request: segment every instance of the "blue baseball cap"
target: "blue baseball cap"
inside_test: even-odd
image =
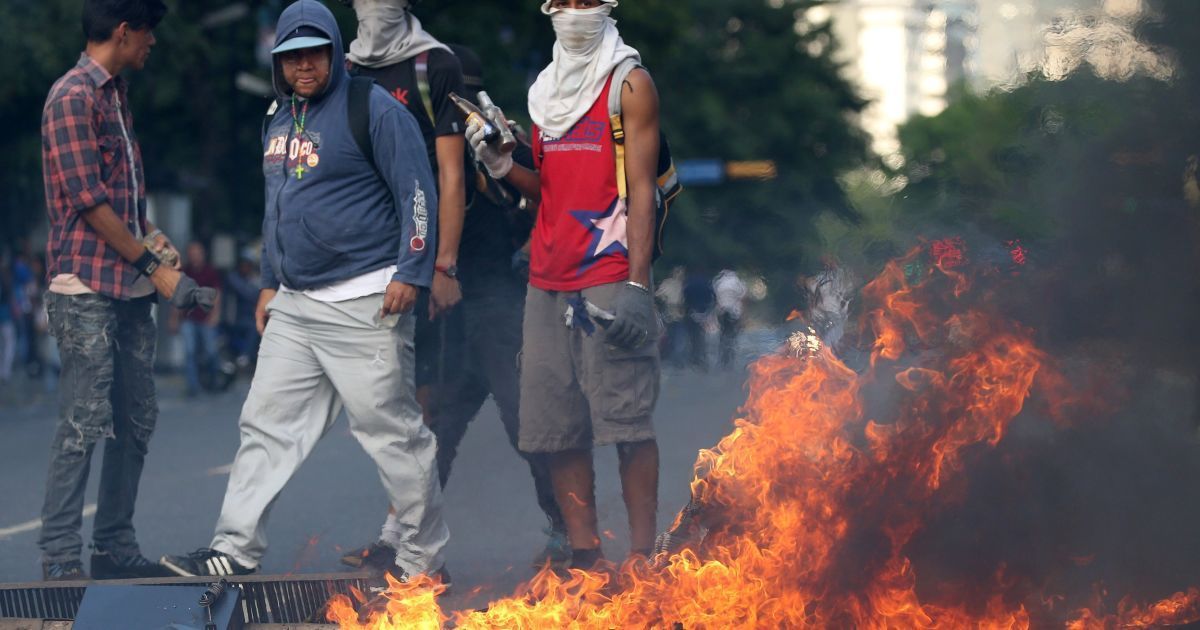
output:
[[[321,30],[311,25],[302,25],[293,30],[278,46],[271,50],[271,55],[294,50],[323,46],[332,44],[332,40]]]

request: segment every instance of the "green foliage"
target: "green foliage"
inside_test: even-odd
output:
[[[764,0],[640,0],[622,3],[615,13],[624,40],[638,49],[657,86],[661,103],[661,119],[677,162],[682,159],[775,160],[780,176],[771,182],[732,182],[721,186],[688,188],[672,209],[666,252],[660,263],[660,272],[678,263],[710,269],[731,266],[753,269],[766,276],[782,303],[793,301],[787,291],[816,241],[813,220],[823,211],[852,220],[855,216],[837,177],[867,162],[866,139],[849,121],[865,104],[842,78],[832,57],[836,44],[828,26],[797,34],[795,20],[803,9],[822,2],[789,0],[774,8]],[[488,89],[511,116],[523,120],[526,88],[549,60],[553,34],[548,21],[531,1],[478,3],[465,0],[442,0],[417,6],[427,28],[445,40],[468,42],[483,58]]]
[[[848,120],[864,106],[832,61],[835,43],[827,27],[797,33],[796,15],[817,1],[714,0],[637,0],[623,3],[616,13],[625,40],[639,49],[659,88],[662,116],[676,159],[699,158],[775,160],[780,176],[772,182],[736,182],[717,187],[688,189],[673,209],[668,252],[662,263],[756,268],[786,288],[814,240],[813,218],[825,210],[847,218],[854,216],[837,177],[867,160],[864,138]],[[249,2],[251,15],[235,22],[205,29],[201,18],[234,2],[168,0],[170,12],[156,31],[158,41],[145,71],[131,74],[131,102],[152,188],[186,190],[195,202],[196,232],[202,235],[223,229],[256,235],[262,212],[259,131],[266,100],[235,90],[234,77],[241,71],[270,79],[254,57],[259,11],[273,19],[287,2],[264,0]],[[52,82],[73,64],[84,44],[78,22],[82,0],[12,0],[0,4],[0,68],[7,80],[0,87],[0,116],[14,132],[0,141],[0,185],[7,210],[0,215],[5,234],[21,234],[44,216],[38,149],[40,107]],[[525,120],[526,89],[549,61],[554,34],[537,1],[427,0],[416,8],[427,29],[445,41],[471,45],[483,59],[489,92],[516,119]],[[357,29],[353,12],[339,2],[328,0],[349,43]]]
[[[68,0],[11,0],[0,4],[0,75],[6,78],[0,82],[0,117],[6,132],[0,139],[0,235],[0,246],[22,234],[44,215],[40,154],[40,117],[46,94],[53,80],[75,62],[80,50],[58,45],[58,38],[45,37],[48,32],[77,34],[77,40],[83,40],[79,14],[80,2]]]
[[[261,218],[258,126],[267,101],[235,90],[234,77],[239,70],[255,71],[254,45],[257,26],[251,18],[212,28],[201,27],[201,17],[232,2],[190,2],[166,0],[170,11],[155,32],[158,40],[144,71],[130,74],[130,99],[151,190],[181,189],[191,193],[196,206],[196,231],[207,234],[217,229],[256,231]],[[0,118],[9,132],[0,141],[0,228],[4,242],[22,235],[45,218],[40,157],[40,125],[42,106],[52,83],[75,64],[85,44],[80,22],[82,0],[13,0],[0,4],[0,72],[7,78],[0,87]]]
[[[1178,62],[1175,78],[1165,82],[1143,77],[1120,81],[1098,79],[1085,68],[1062,81],[1049,81],[1032,76],[1018,89],[978,95],[960,89],[947,109],[935,117],[913,119],[899,130],[905,164],[895,172],[866,172],[847,178],[847,188],[863,219],[859,228],[823,218],[819,223],[825,251],[851,265],[869,270],[921,238],[961,233],[978,242],[1000,243],[1018,238],[1030,249],[1030,266],[1047,299],[1036,306],[1044,328],[1060,340],[1098,335],[1140,336],[1166,354],[1179,348],[1175,340],[1189,336],[1200,313],[1200,281],[1193,272],[1200,263],[1200,190],[1195,164],[1200,160],[1200,111],[1194,106],[1200,96],[1200,3],[1183,0],[1162,0],[1153,4],[1160,18],[1141,27],[1139,37]]]
[[[146,164],[149,188],[160,190],[180,189],[190,193],[193,203],[193,228],[198,235],[209,235],[221,229],[256,236],[261,228],[263,190],[261,175],[261,125],[269,100],[237,90],[235,83],[237,72],[249,72],[269,81],[270,73],[256,63],[255,52],[258,25],[252,14],[236,21],[206,28],[200,24],[204,17],[233,2],[192,2],[178,0],[168,3],[170,12],[156,31],[158,42],[143,74],[133,76],[130,97]]]
[[[639,45],[649,42],[645,55],[663,96],[663,121],[677,157],[737,160],[771,159],[777,163],[778,178],[768,182],[732,182],[722,186],[687,190],[674,210],[671,241],[663,262],[705,267],[737,266],[751,269],[765,276],[779,302],[795,304],[787,290],[815,244],[813,218],[826,211],[848,219],[854,217],[837,177],[867,162],[865,139],[848,121],[864,104],[839,74],[840,69],[832,59],[834,39],[826,27],[797,34],[794,14],[809,3],[784,3],[778,9],[761,0],[695,0],[686,4],[691,17],[689,27],[677,34],[667,53],[658,53],[651,38],[633,40]]]

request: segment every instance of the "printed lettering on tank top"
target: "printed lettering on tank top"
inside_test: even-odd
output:
[[[321,133],[317,131],[306,131],[302,137],[291,137],[285,132],[279,133],[268,140],[267,147],[264,153],[264,166],[277,166],[282,162],[286,162],[286,168],[293,177],[318,168],[320,163],[319,152]]]
[[[601,152],[603,150],[602,141],[607,131],[607,126],[605,122],[584,117],[569,131],[567,135],[557,139],[550,139],[542,132],[542,149],[544,153],[556,152],[581,151]]]

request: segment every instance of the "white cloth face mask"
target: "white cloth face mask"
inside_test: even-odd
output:
[[[571,54],[585,54],[591,52],[602,41],[605,30],[609,22],[609,16],[612,9],[611,5],[606,4],[592,9],[556,9],[551,16],[551,21],[559,43],[565,51]]]

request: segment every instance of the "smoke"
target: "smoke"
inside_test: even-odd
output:
[[[1102,282],[1113,273],[1130,273],[1135,285],[1125,295],[1144,300],[1180,282],[1183,272],[1137,280],[1134,268],[1073,263],[1072,255],[1091,252],[1084,243],[1071,250],[1029,253],[1022,244],[998,241],[975,230],[970,236],[926,241],[920,255],[906,263],[906,274],[920,279],[933,267],[949,265],[971,277],[971,288],[932,308],[978,309],[1029,326],[1051,360],[1030,399],[996,448],[975,447],[968,453],[961,481],[930,513],[906,551],[917,573],[917,592],[923,602],[962,604],[981,612],[1000,594],[1006,602],[1025,602],[1037,628],[1061,623],[1082,606],[1099,613],[1115,613],[1119,600],[1149,602],[1200,583],[1200,540],[1193,533],[1200,514],[1200,451],[1194,427],[1196,380],[1179,359],[1188,354],[1169,322],[1185,320],[1179,309],[1141,311],[1135,307],[1099,308],[1112,300],[1069,288],[1093,285],[1087,277],[1099,268]],[[894,375],[970,341],[975,331],[946,329],[916,343],[893,365],[883,367],[864,394],[864,416],[889,425],[918,391],[901,385]],[[841,552],[838,590],[856,591],[888,548],[877,530],[866,529]],[[837,346],[839,355],[862,372],[867,371],[864,343],[875,340],[869,325]],[[852,319],[863,321],[871,298],[859,298]],[[884,514],[893,509],[882,503],[863,512]],[[1146,243],[1130,237],[1125,255]]]
[[[1057,81],[1067,78],[1086,65],[1098,76],[1108,80],[1125,81],[1139,75],[1162,81],[1169,81],[1177,71],[1170,55],[1138,39],[1136,30],[1143,21],[1151,17],[1138,0],[1115,2],[1111,0],[1101,9],[1079,9],[1063,12],[1042,31],[1042,46],[1026,59],[1027,69],[1037,69],[1046,79]]]
[[[1053,357],[1076,404],[1054,410],[1037,391],[997,448],[976,450],[959,498],[933,514],[909,545],[922,601],[968,601],[981,610],[998,590],[1007,601],[1046,602],[1030,609],[1036,628],[1063,621],[1079,605],[1101,606],[1111,614],[1123,596],[1147,602],[1200,584],[1200,543],[1194,529],[1200,518],[1200,355],[1193,340],[1200,325],[1200,117],[1196,106],[1200,93],[1200,2],[1167,0],[1160,2],[1106,2],[1102,10],[1063,15],[1047,28],[1035,68],[1040,76],[1015,91],[988,97],[1019,105],[1017,133],[993,153],[966,153],[970,158],[990,160],[990,188],[954,177],[984,170],[965,169],[951,137],[908,159],[903,189],[889,197],[876,216],[888,218],[887,231],[875,225],[876,243],[919,242],[960,235],[968,264],[993,269],[986,289],[969,297],[1031,329],[1039,347]],[[896,388],[875,393],[870,405],[881,415],[905,393]],[[1018,237],[1022,241],[1024,265],[1003,261],[1003,254]],[[862,351],[851,343],[838,351],[851,358]],[[874,274],[856,264],[860,278]]]

